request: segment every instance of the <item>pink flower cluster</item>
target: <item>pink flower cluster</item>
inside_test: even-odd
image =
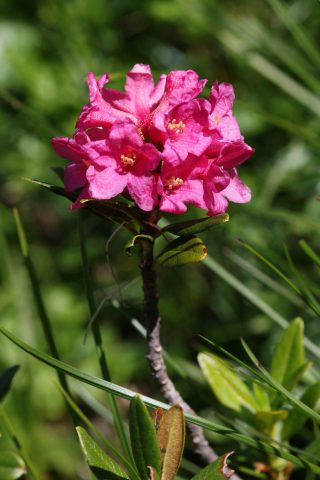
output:
[[[225,212],[229,201],[240,203],[249,202],[251,195],[249,188],[239,179],[236,168],[250,157],[255,150],[245,144],[232,110],[234,95],[232,85],[214,82],[208,99],[198,98],[207,80],[201,80],[193,70],[172,71],[167,75],[161,75],[155,85],[149,65],[137,64],[127,74],[124,93],[104,86],[109,80],[107,73],[97,80],[91,72],[88,76],[90,103],[83,108],[76,125],[76,130],[72,138],[56,137],[51,142],[57,154],[69,161],[65,171],[65,191],[81,190],[72,208],[82,207],[81,199],[110,199],[120,194],[132,199],[143,211],[150,211],[157,207],[162,211],[174,213],[185,213],[188,203],[208,211],[209,216]]]

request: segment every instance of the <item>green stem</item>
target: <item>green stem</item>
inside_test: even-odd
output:
[[[78,212],[78,222],[79,230],[80,246],[82,261],[85,286],[89,310],[91,317],[96,313],[96,306],[91,283],[90,278],[84,231],[82,216],[82,212]],[[116,399],[113,395],[108,395],[114,422],[114,425],[117,432],[122,449],[129,460],[133,462],[133,461],[123,422]],[[103,379],[111,382],[110,374],[105,353],[103,347],[102,337],[100,327],[98,321],[94,320],[91,327],[98,355],[98,358]]]
[[[51,354],[56,359],[60,360],[59,352],[55,341],[51,323],[44,304],[35,268],[29,253],[29,248],[26,236],[18,210],[14,207],[13,214],[16,225],[21,251],[30,281],[35,302],[42,328],[45,338]],[[64,390],[66,390],[70,396],[71,395],[68,383],[65,374],[61,372],[57,372],[59,381]],[[75,424],[78,424],[72,410],[69,411]]]
[[[8,417],[2,404],[0,402],[0,416],[2,419],[2,424],[7,433],[11,440],[14,444],[18,452],[24,461],[30,474],[34,480],[41,480],[41,476],[36,469],[22,445]]]

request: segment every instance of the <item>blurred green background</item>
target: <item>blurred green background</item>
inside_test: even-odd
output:
[[[279,1],[147,0],[136,2],[129,0],[26,0],[2,0],[0,7],[0,133],[1,155],[0,186],[0,249],[2,259],[0,273],[0,323],[44,352],[46,348],[18,245],[11,207],[18,206],[25,226],[47,309],[51,318],[62,359],[90,373],[100,374],[91,337],[84,343],[85,327],[89,317],[83,284],[76,213],[70,213],[68,201],[21,179],[28,177],[55,184],[60,183],[51,168],[64,165],[64,161],[55,155],[50,145],[50,138],[59,135],[71,136],[77,116],[87,100],[86,74],[91,69],[97,76],[109,71],[113,87],[122,89],[125,74],[135,62],[150,64],[156,76],[172,69],[194,69],[211,84],[214,80],[232,82],[236,92],[235,112],[247,142],[256,148],[256,153],[240,170],[241,178],[252,188],[253,198],[249,205],[230,205],[230,222],[203,235],[210,255],[285,319],[300,315],[305,319],[307,335],[317,344],[320,340],[318,319],[275,289],[268,287],[247,270],[249,263],[273,279],[273,274],[238,243],[239,238],[250,243],[284,270],[289,271],[283,245],[287,244],[296,265],[308,283],[316,285],[318,277],[314,266],[298,246],[298,240],[304,238],[317,250],[319,243],[319,174],[320,56],[319,52],[320,4],[314,0]],[[178,362],[185,377],[173,374],[178,386],[192,405],[205,415],[218,405],[204,383],[196,363],[200,333],[240,355],[239,336],[245,337],[263,361],[267,362],[279,328],[272,319],[251,303],[205,265],[160,271],[161,308],[163,319],[163,344]],[[103,307],[100,318],[113,381],[158,398],[144,358],[145,348],[143,340],[129,322],[132,317],[141,318],[141,286],[138,280],[123,291],[120,299],[115,282],[126,282],[137,277],[138,258],[126,256],[123,249],[129,235],[121,230],[109,245],[111,268],[106,259],[105,246],[115,227],[85,213],[92,280],[98,302],[111,290],[116,301]],[[54,383],[56,373],[19,351],[5,339],[0,338],[0,371],[16,363],[23,365],[5,405],[11,419],[34,460],[47,479],[88,478],[62,399]],[[113,436],[109,422],[101,419],[101,414],[108,416],[105,394],[73,384],[81,404],[109,437]],[[221,438],[215,438],[219,452],[240,446],[228,444]],[[5,437],[0,440],[0,450],[7,442]],[[124,413],[128,403],[120,402]]]

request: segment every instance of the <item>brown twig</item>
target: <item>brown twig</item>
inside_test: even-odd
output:
[[[192,409],[184,400],[169,377],[164,363],[160,338],[160,325],[161,321],[158,309],[158,304],[157,277],[153,262],[153,246],[152,242],[146,241],[141,244],[141,259],[140,268],[143,282],[144,302],[144,320],[147,332],[147,337],[148,351],[147,356],[151,369],[156,380],[160,386],[161,391],[167,401],[172,404],[179,404],[187,413],[196,414]],[[188,425],[195,451],[205,463],[210,463],[217,459],[218,455],[213,451],[205,437],[202,428],[196,425]]]

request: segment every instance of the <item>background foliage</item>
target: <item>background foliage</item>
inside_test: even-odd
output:
[[[235,111],[246,141],[256,148],[256,155],[240,170],[242,179],[253,189],[253,201],[248,205],[230,207],[230,222],[203,235],[211,256],[286,320],[299,315],[305,319],[307,336],[319,344],[318,318],[278,285],[278,278],[238,242],[238,238],[249,243],[291,275],[283,246],[285,242],[305,280],[317,295],[318,272],[297,243],[302,237],[316,249],[319,242],[319,174],[320,56],[316,48],[320,27],[319,4],[313,0],[251,2],[246,0],[220,2],[212,0],[143,0],[139,2],[113,0],[27,1],[10,0],[1,4],[0,39],[0,136],[1,146],[0,197],[0,244],[2,256],[0,275],[0,323],[42,351],[45,347],[25,270],[19,251],[16,232],[10,207],[18,205],[24,222],[47,309],[51,317],[62,359],[90,373],[99,374],[91,336],[84,342],[85,326],[89,316],[83,288],[76,214],[69,213],[68,202],[20,179],[25,176],[53,183],[59,183],[51,167],[65,165],[51,150],[50,138],[56,135],[71,135],[80,108],[87,101],[86,74],[91,69],[97,76],[108,70],[116,88],[122,88],[125,73],[136,62],[151,64],[155,74],[172,69],[192,68],[211,82],[216,79],[233,83],[237,97]],[[268,362],[272,348],[281,331],[273,320],[222,279],[207,264],[160,272],[161,305],[163,320],[163,344],[180,366],[181,375],[174,373],[177,384],[192,405],[205,414],[219,405],[209,391],[196,364],[200,333],[239,355],[244,355],[238,339],[242,335],[263,361]],[[155,397],[158,391],[151,381],[144,357],[144,342],[129,321],[140,316],[141,296],[139,280],[119,293],[114,277],[121,283],[136,279],[138,259],[124,255],[127,232],[118,232],[109,245],[110,268],[105,255],[106,242],[115,228],[86,214],[86,225],[92,278],[98,302],[109,292],[114,301],[104,304],[100,317],[113,380]],[[51,478],[87,478],[78,446],[67,418],[62,398],[54,384],[55,373],[23,355],[5,339],[0,338],[0,370],[17,363],[23,365],[16,378],[14,388],[6,402],[8,413],[41,469]],[[83,404],[93,418],[108,417],[104,394],[75,385]],[[218,451],[238,447],[217,436]],[[104,420],[102,427],[107,433],[111,426]],[[0,450],[7,440],[0,438]]]

